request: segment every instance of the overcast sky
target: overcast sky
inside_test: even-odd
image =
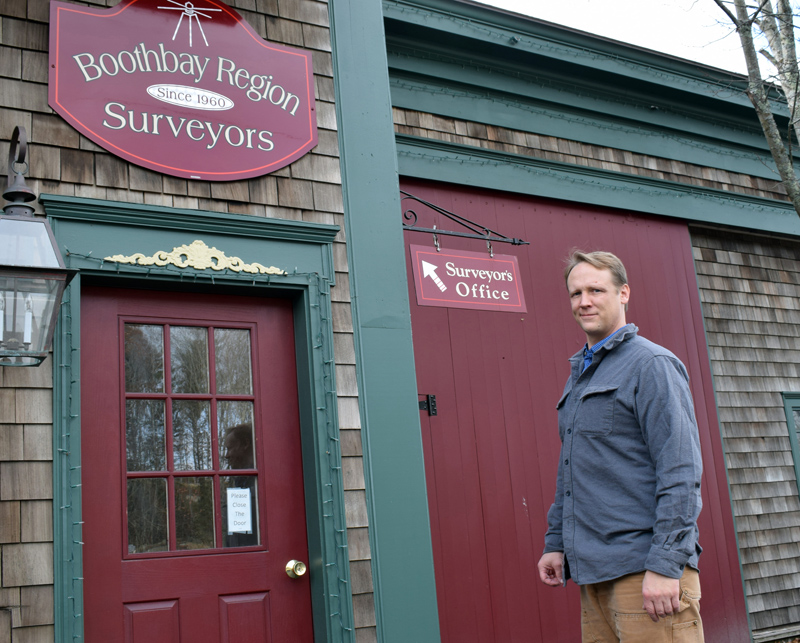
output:
[[[712,0],[475,0],[486,4],[655,50],[735,72],[744,73],[745,67],[737,36],[726,21],[726,17]]]

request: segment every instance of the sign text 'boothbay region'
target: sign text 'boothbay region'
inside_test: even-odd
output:
[[[264,41],[234,10],[218,0],[125,0],[110,9],[97,9],[61,2],[51,1],[49,104],[73,127],[106,150],[133,163],[163,173],[186,178],[226,181],[263,175],[282,168],[312,150],[317,140],[311,53]]]
[[[411,245],[410,250],[418,305],[504,311],[527,312],[516,256],[495,254],[492,258],[488,252],[444,251],[438,252],[430,247]]]

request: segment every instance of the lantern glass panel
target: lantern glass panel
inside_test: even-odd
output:
[[[59,268],[60,264],[45,219],[27,217],[23,219],[0,218],[0,265],[9,266],[52,268]]]
[[[38,363],[46,355],[52,335],[57,312],[56,306],[60,301],[65,285],[66,274],[41,273],[34,275],[22,275],[17,271],[0,268],[0,352],[10,356],[11,361],[22,365]],[[26,357],[40,357],[29,362]]]

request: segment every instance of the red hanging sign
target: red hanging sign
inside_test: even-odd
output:
[[[217,181],[237,180],[274,172],[306,154],[317,144],[316,116],[311,53],[266,42],[234,10],[218,0],[125,0],[110,9],[94,9],[62,2],[51,1],[49,105],[81,133],[111,153],[143,167],[179,177]]]
[[[437,252],[434,248],[410,244],[410,248],[417,301],[418,305],[502,311],[527,312],[516,256],[495,254],[492,258],[488,252],[446,251]]]

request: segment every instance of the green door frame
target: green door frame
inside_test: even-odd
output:
[[[81,270],[66,293],[54,344],[54,557],[55,640],[59,643],[72,643],[83,638],[80,413],[80,296],[82,283],[151,289],[186,290],[286,297],[293,302],[312,601],[315,643],[351,643],[355,641],[349,576],[344,499],[339,442],[330,289],[334,284],[332,241],[340,228],[336,226],[48,195],[40,196],[68,267]],[[200,239],[216,251],[213,267],[197,263],[186,266],[188,255],[170,252]],[[241,265],[258,259],[278,267],[266,274],[247,272]]]

